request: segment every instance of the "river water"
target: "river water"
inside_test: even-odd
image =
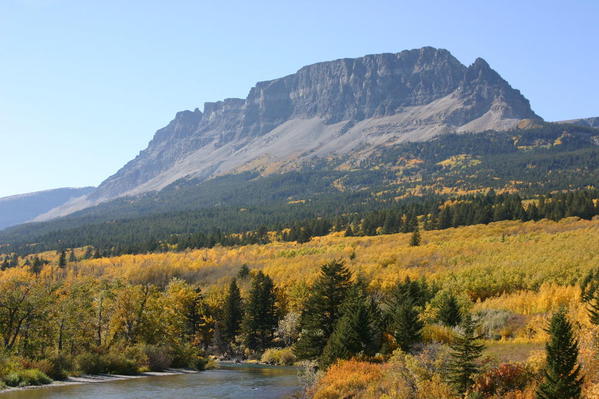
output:
[[[299,391],[299,387],[296,369],[289,367],[273,367],[242,364],[244,365],[228,365],[194,374],[148,377],[126,380],[87,384],[48,387],[37,389],[8,392],[0,394],[0,399],[72,399],[76,398],[91,399],[230,399],[276,399],[287,398]]]

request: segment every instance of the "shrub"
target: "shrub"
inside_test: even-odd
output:
[[[99,374],[105,372],[106,367],[100,355],[95,353],[90,353],[86,352],[81,354],[77,356],[75,361],[78,370],[85,374]]]
[[[198,349],[194,346],[190,344],[179,344],[181,345],[176,345],[170,348],[169,353],[172,359],[169,367],[184,368],[195,368],[196,361],[200,356]]]
[[[479,376],[474,384],[473,391],[486,396],[497,395],[504,395],[509,392],[523,390],[532,379],[532,373],[523,366],[518,364],[512,364],[506,363],[494,368]]]
[[[261,362],[269,364],[285,366],[292,365],[297,361],[295,356],[290,348],[276,349],[278,348],[272,348],[265,351],[261,358]]]
[[[58,354],[45,359],[34,362],[34,368],[38,369],[47,375],[54,380],[63,380],[67,378],[67,371],[72,369],[72,362],[70,358],[62,354]]]
[[[371,363],[350,360],[348,361],[341,361],[333,365],[317,384],[314,399],[336,399],[356,397],[365,391],[369,386],[374,385],[385,375],[385,366]]]
[[[166,347],[150,345],[145,346],[145,352],[147,356],[148,360],[148,368],[152,371],[163,371],[171,366],[173,361],[173,358]]]
[[[485,338],[493,339],[508,338],[514,336],[514,331],[523,326],[524,322],[522,318],[510,311],[499,309],[484,309],[477,313],[478,324]]]
[[[39,385],[50,384],[53,380],[41,371],[37,369],[27,369],[13,372],[9,374],[4,378],[4,382],[9,386],[14,387],[20,387],[34,385]]]
[[[133,360],[127,359],[124,355],[115,353],[110,353],[101,357],[105,372],[112,374],[134,375],[138,373],[138,369],[137,365]]]
[[[455,334],[453,328],[446,326],[438,324],[429,324],[424,327],[422,331],[423,342],[449,344],[453,342]]]

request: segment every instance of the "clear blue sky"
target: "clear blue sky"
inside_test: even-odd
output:
[[[319,61],[429,46],[446,48],[467,65],[480,55],[530,100],[534,110],[548,121],[599,115],[599,1],[350,1],[279,1],[26,0],[0,0],[0,196],[65,186],[97,185],[143,149],[156,130],[166,124],[178,110],[200,108],[204,102],[231,97],[244,97],[255,82],[294,73],[301,66]]]

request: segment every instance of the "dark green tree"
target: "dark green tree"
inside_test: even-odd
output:
[[[448,369],[448,377],[449,381],[454,387],[458,393],[463,394],[471,387],[474,382],[474,377],[479,371],[477,361],[480,357],[485,346],[479,342],[480,337],[475,332],[476,326],[470,315],[466,315],[461,325],[461,333],[457,334],[454,341],[450,346],[452,350],[450,363]]]
[[[581,389],[583,378],[580,374],[580,368],[577,362],[578,352],[578,343],[574,336],[571,323],[568,320],[563,309],[552,316],[548,330],[547,330],[550,335],[549,341],[546,345],[547,360],[544,372],[544,380],[537,392],[537,398],[542,399],[576,399],[581,397]]]
[[[410,299],[408,299],[398,304],[391,310],[390,331],[394,338],[398,346],[402,351],[407,352],[411,351],[416,343],[421,342],[422,338],[421,331],[422,333],[423,324],[419,317],[419,313],[415,307],[414,302]]]
[[[441,323],[447,326],[453,327],[459,325],[462,321],[462,316],[460,308],[456,298],[453,294],[449,294],[445,296],[439,308],[438,318]]]
[[[263,350],[269,346],[272,341],[275,330],[277,326],[277,314],[275,306],[275,294],[274,285],[270,277],[259,271],[254,277],[247,302],[241,327],[244,338],[244,343],[249,349],[259,351]]]
[[[76,262],[77,260],[75,253],[75,252],[74,248],[71,248],[69,252],[69,257],[68,261],[71,262]]]
[[[420,231],[417,225],[415,225],[415,226],[410,239],[410,246],[419,246],[421,243],[421,236]]]
[[[295,348],[295,353],[299,358],[308,359],[315,359],[321,356],[323,350],[341,314],[341,306],[345,301],[348,291],[352,285],[351,281],[352,275],[342,261],[335,260],[323,265],[319,276],[313,286],[301,316],[300,323],[301,334]]]
[[[321,366],[325,368],[332,364],[338,359],[349,359],[359,354],[370,356],[374,355],[378,350],[380,346],[380,324],[377,316],[376,305],[364,292],[362,288],[357,285],[350,290],[342,307],[342,315],[336,324],[335,328],[328,340],[320,360]]]
[[[66,253],[63,249],[60,253],[58,262],[58,266],[61,268],[65,268],[67,263]]]
[[[235,337],[239,332],[243,315],[242,301],[239,289],[236,282],[236,279],[233,279],[230,284],[223,308],[221,335],[225,343],[229,343],[233,341]]]

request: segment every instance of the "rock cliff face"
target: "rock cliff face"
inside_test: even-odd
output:
[[[203,110],[179,112],[173,121],[157,132],[147,148],[89,195],[49,213],[41,219],[62,215],[114,198],[158,190],[181,178],[195,178],[200,180],[241,170],[256,169],[274,171],[288,169],[320,157],[339,156],[366,157],[375,147],[406,141],[428,140],[440,134],[452,132],[469,132],[514,128],[520,119],[540,119],[531,109],[528,100],[512,87],[482,59],[478,59],[470,66],[463,65],[446,50],[427,47],[393,54],[377,54],[354,59],[342,59],[303,67],[297,73],[278,79],[258,83],[250,91],[246,99],[231,99],[205,104]]]

